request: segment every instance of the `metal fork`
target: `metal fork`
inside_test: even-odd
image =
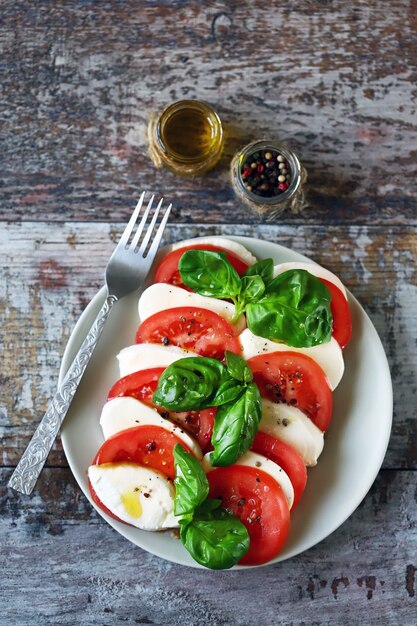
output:
[[[152,196],[142,217],[136,232],[133,234],[145,198],[144,191],[121,238],[108,263],[105,274],[107,290],[107,297],[70,367],[62,383],[58,389],[7,485],[13,489],[27,495],[32,492],[64,419],[114,303],[135,290],[144,283],[160,243],[172,205],[167,208],[153,237],[153,233],[162,206],[163,198],[158,204],[139,247],[139,243],[151,211],[154,196]],[[134,238],[128,244],[132,233]]]

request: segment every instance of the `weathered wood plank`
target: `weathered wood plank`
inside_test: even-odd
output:
[[[304,624],[322,626],[364,624],[368,626],[395,625],[414,626],[417,614],[416,561],[417,531],[416,472],[383,471],[363,503],[347,522],[331,536],[307,552],[287,562],[266,568],[239,572],[208,572],[177,566],[147,554],[124,539],[102,521],[79,492],[69,470],[45,469],[36,492],[29,498],[17,495],[0,486],[1,533],[2,619],[10,626],[26,624],[29,615],[31,623],[89,626],[95,624],[161,624],[199,626],[210,624],[234,626],[281,624],[286,626]],[[10,470],[0,470],[1,486],[6,484]],[[22,574],[30,567],[30,579]]]
[[[80,313],[101,285],[102,272],[122,226],[93,223],[58,224],[21,223],[4,227],[0,233],[0,252],[3,272],[0,278],[0,342],[3,346],[3,392],[0,414],[0,428],[3,435],[3,465],[15,465],[55,388],[63,348]],[[395,414],[392,436],[384,466],[395,468],[417,468],[416,376],[417,366],[415,326],[415,311],[417,307],[416,273],[417,233],[413,227],[312,227],[242,226],[233,227],[233,234],[251,235],[282,244],[305,254],[337,273],[368,312],[380,335],[390,362],[394,386]],[[192,227],[171,225],[167,230],[166,241],[174,241],[203,234],[229,234],[230,227],[199,225]],[[49,459],[52,465],[65,464],[59,446]]]
[[[3,68],[2,150],[4,157],[0,219],[95,220],[125,220],[141,186],[158,191],[175,200],[175,220],[184,223],[235,223],[237,209],[245,222],[257,222],[234,197],[229,181],[228,165],[235,150],[254,137],[272,136],[287,139],[299,152],[308,169],[310,209],[300,216],[286,215],[283,219],[291,224],[380,223],[400,224],[415,221],[416,176],[415,171],[416,122],[415,3],[402,0],[374,2],[359,0],[350,3],[272,2],[266,7],[248,0],[225,2],[142,2],[139,9],[135,1],[105,4],[39,2],[30,7],[21,1],[3,4],[3,25],[0,32]],[[217,108],[226,124],[227,140],[223,162],[214,172],[193,182],[154,168],[147,154],[146,127],[150,116],[170,102],[185,97],[205,99]]]

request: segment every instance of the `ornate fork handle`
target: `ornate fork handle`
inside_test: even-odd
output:
[[[26,495],[32,492],[65,416],[69,408],[85,370],[101,335],[104,325],[117,298],[110,294],[106,299],[62,382],[37,428],[10,480],[8,486]]]

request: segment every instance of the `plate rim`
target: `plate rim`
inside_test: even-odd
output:
[[[387,395],[387,402],[385,438],[381,446],[379,455],[373,471],[367,475],[367,479],[360,489],[355,492],[354,504],[348,508],[352,509],[340,519],[326,527],[326,531],[318,539],[314,538],[309,544],[292,550],[282,558],[278,555],[275,559],[263,564],[254,566],[245,566],[237,565],[226,571],[251,570],[261,567],[271,566],[295,557],[305,552],[320,543],[332,534],[349,519],[367,495],[378,475],[384,460],[390,440],[393,418],[393,390],[390,370],[384,347],[377,331],[372,321],[360,303],[350,291],[346,289],[348,300],[356,306],[362,317],[367,323],[375,341],[385,358],[379,365],[385,370],[383,374],[389,383],[385,391]],[[62,446],[70,469],[79,487],[94,508],[107,523],[127,540],[149,553],[173,563],[198,569],[208,570],[195,562],[185,562],[181,557],[175,558],[166,555],[163,550],[150,549],[142,543],[133,540],[124,530],[125,525],[115,520],[100,510],[92,500],[88,491],[84,488],[77,475],[79,471],[70,460],[72,456],[66,434],[65,420],[61,432]],[[80,315],[71,333],[63,353],[59,372],[58,385],[61,384],[72,358],[85,336],[82,329],[93,314],[104,302],[107,292],[107,288],[103,285],[93,297]],[[285,254],[289,252],[296,255],[303,262],[321,266],[317,262],[297,251],[283,245],[257,237],[225,235],[221,234],[202,236],[181,240],[168,244],[160,249],[156,260],[168,253],[176,246],[183,241],[224,238],[240,243],[251,250],[251,244],[264,242],[276,248],[278,255],[281,251]]]

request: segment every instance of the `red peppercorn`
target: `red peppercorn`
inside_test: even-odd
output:
[[[259,164],[257,168],[258,173],[262,174],[264,170],[264,165],[260,164]]]
[[[286,192],[287,187],[288,187],[286,183],[280,183],[279,185],[279,189],[284,192],[285,190]]]
[[[243,176],[246,177],[248,177],[251,173],[252,175],[252,168],[248,167],[250,168],[245,168],[243,172]]]

